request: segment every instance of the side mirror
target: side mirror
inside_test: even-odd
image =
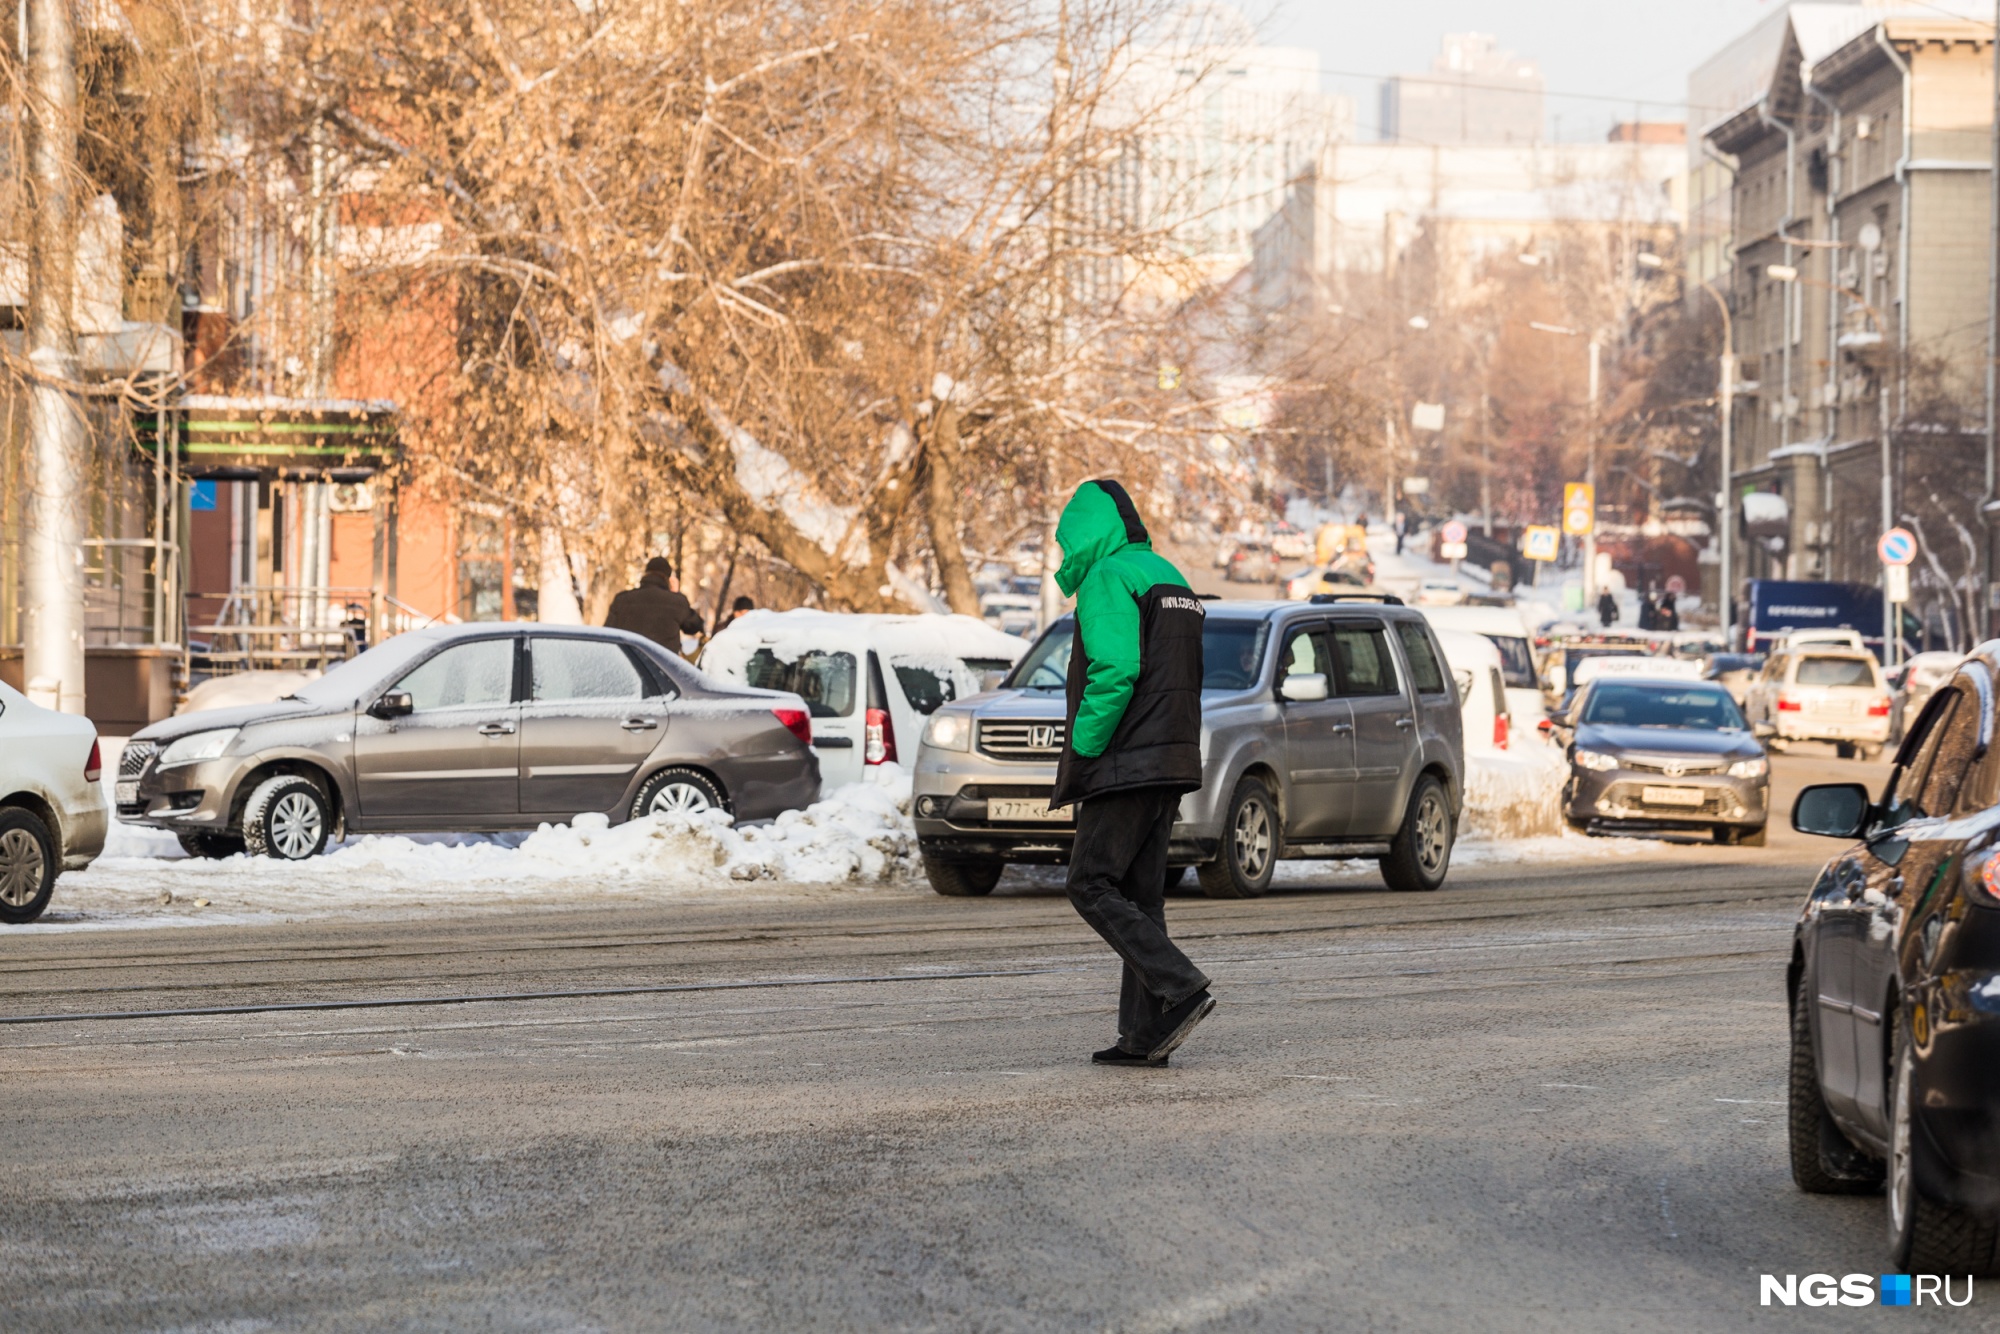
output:
[[[1792,814],[1793,828],[1803,833],[1846,839],[1858,837],[1865,829],[1872,809],[1867,789],[1859,783],[1813,785],[1804,788],[1796,799]]]
[[[390,690],[379,697],[367,710],[370,715],[382,719],[408,716],[414,712],[413,699],[409,692],[400,690]]]
[[[1280,699],[1292,702],[1313,702],[1326,700],[1329,696],[1327,676],[1323,673],[1290,674],[1282,680],[1279,692]]]

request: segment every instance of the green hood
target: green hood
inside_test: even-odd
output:
[[[1065,557],[1054,578],[1064,596],[1073,596],[1097,563],[1130,545],[1150,550],[1149,535],[1128,494],[1116,480],[1105,479],[1087,482],[1080,486],[1066,505],[1055,535]]]

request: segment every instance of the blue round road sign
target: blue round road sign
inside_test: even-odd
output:
[[[1878,543],[1878,554],[1883,564],[1907,566],[1912,563],[1917,551],[1917,540],[1909,530],[1898,527],[1889,530],[1883,534]]]

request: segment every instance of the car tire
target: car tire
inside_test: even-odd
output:
[[[1163,891],[1172,891],[1184,883],[1188,867],[1184,865],[1177,866],[1169,865],[1165,870],[1163,878]]]
[[[1269,787],[1255,778],[1240,780],[1226,808],[1218,858],[1197,868],[1199,883],[1207,897],[1222,899],[1258,898],[1268,891],[1281,841],[1281,825]]]
[[[1391,854],[1381,859],[1382,876],[1390,889],[1402,892],[1433,892],[1445,882],[1455,835],[1455,825],[1445,787],[1434,775],[1421,775],[1413,792],[1403,820],[1391,842]]]
[[[0,807],[0,923],[23,924],[36,920],[48,906],[60,867],[60,853],[53,833],[35,813],[21,807]]]
[[[978,897],[990,894],[1003,874],[1006,863],[997,861],[968,863],[948,862],[925,856],[921,859],[925,876],[936,894],[949,897]]]
[[[1767,846],[1767,826],[1759,826],[1752,828],[1725,826],[1718,826],[1712,832],[1712,841],[1717,844],[1731,846],[1760,847]]]
[[[1827,1108],[1820,1089],[1807,1001],[1800,997],[1792,1005],[1788,1083],[1788,1143],[1791,1174],[1797,1187],[1808,1194],[1862,1194],[1874,1191],[1882,1183],[1884,1165],[1851,1144],[1837,1126]]]
[[[199,859],[219,859],[244,853],[246,849],[244,841],[239,835],[206,832],[181,831],[176,834],[177,841],[188,857]]]
[[[244,850],[251,855],[291,861],[307,860],[323,851],[332,831],[333,819],[330,802],[318,783],[300,774],[279,774],[264,780],[254,788],[244,807],[241,822]]]
[[[641,786],[628,812],[628,819],[638,819],[652,813],[679,813],[694,814],[710,809],[729,811],[726,796],[720,786],[706,774],[690,768],[672,767],[650,776]]]
[[[1929,1199],[1917,1183],[1912,1166],[1912,1091],[1914,1063],[1907,1032],[1899,1014],[1894,1030],[1894,1051],[1891,1065],[1890,1158],[1886,1166],[1886,1207],[1892,1263],[1904,1273],[1992,1275],[2000,1266],[2000,1219]]]

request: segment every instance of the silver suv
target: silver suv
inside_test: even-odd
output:
[[[1170,852],[1170,884],[1192,863],[1210,897],[1250,897],[1264,893],[1280,858],[1378,858],[1391,889],[1435,890],[1445,879],[1463,797],[1463,743],[1459,703],[1441,651],[1423,616],[1387,595],[1320,595],[1308,603],[1210,602],[1203,639],[1203,788],[1184,797]],[[1066,863],[1074,825],[1071,811],[1049,811],[1057,759],[1065,743],[1065,686],[1075,621],[1066,617],[1052,624],[996,691],[941,708],[930,717],[916,761],[913,812],[925,869],[933,889],[948,895],[988,894],[1007,863]]]

